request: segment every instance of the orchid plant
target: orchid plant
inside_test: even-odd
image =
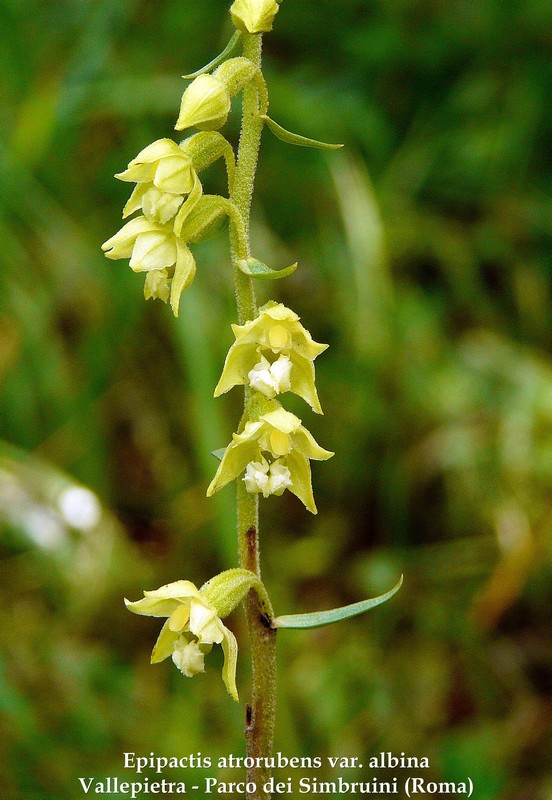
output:
[[[199,589],[190,580],[177,580],[145,594],[142,600],[124,602],[132,613],[166,618],[150,658],[153,664],[170,657],[181,673],[189,678],[204,671],[204,658],[216,643],[224,650],[223,682],[230,696],[237,701],[236,670],[238,646],[235,636],[221,621],[243,602],[251,641],[252,690],[246,713],[247,755],[253,757],[247,785],[256,787],[247,798],[265,800],[271,796],[263,787],[270,774],[261,762],[271,754],[274,726],[276,686],[275,651],[277,629],[318,627],[356,615],[386,601],[399,589],[401,581],[386,594],[345,607],[316,613],[276,616],[260,574],[259,499],[289,491],[296,495],[310,513],[317,514],[312,487],[310,460],[327,460],[334,454],[319,445],[299,418],[284,408],[279,398],[290,391],[302,398],[315,413],[323,413],[315,386],[315,360],[328,346],[315,342],[294,311],[274,300],[258,309],[254,281],[284,279],[297,268],[297,263],[276,271],[251,254],[249,235],[250,210],[262,131],[265,127],[287,144],[332,150],[341,147],[309,139],[286,130],[268,116],[268,90],[262,73],[261,56],[262,35],[270,31],[280,5],[274,0],[235,0],[229,11],[236,30],[225,50],[205,67],[186,77],[191,81],[183,94],[176,130],[198,129],[178,143],[165,137],[146,146],[116,178],[136,184],[123,211],[123,218],[137,214],[102,245],[108,259],[128,259],[132,271],[145,273],[144,296],[168,302],[177,317],[181,294],[195,278],[196,264],[191,245],[215,233],[227,219],[237,307],[237,323],[232,326],[235,341],[231,345],[214,394],[218,397],[236,386],[244,386],[244,413],[229,445],[214,454],[220,461],[206,494],[210,496],[232,482],[236,484],[240,564],[213,577]],[[221,158],[225,162],[229,196],[204,194],[199,174]],[[231,97],[242,94],[242,125],[237,153],[220,131],[231,110]]]

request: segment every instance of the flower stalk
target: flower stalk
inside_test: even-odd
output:
[[[245,607],[252,662],[251,699],[246,705],[245,730],[248,764],[269,764],[273,745],[276,702],[276,629],[317,627],[355,616],[389,599],[399,589],[401,581],[385,595],[329,611],[275,617],[268,595],[262,582],[259,539],[259,497],[279,496],[289,489],[313,515],[317,513],[312,486],[310,462],[329,459],[334,453],[320,446],[299,418],[285,409],[279,397],[291,392],[302,398],[314,413],[323,413],[316,389],[314,361],[328,346],[315,341],[299,321],[299,316],[281,303],[270,301],[258,310],[253,280],[278,280],[293,274],[298,264],[274,270],[252,255],[249,234],[251,205],[263,127],[288,144],[326,149],[339,148],[287,131],[268,117],[268,90],[261,71],[262,34],[271,30],[279,6],[276,0],[235,0],[229,11],[237,30],[224,51],[206,66],[187,78],[192,81],[184,91],[175,130],[200,129],[178,143],[162,138],[144,148],[116,178],[136,185],[123,211],[123,219],[140,212],[102,245],[108,259],[128,258],[132,270],[145,274],[144,297],[170,302],[174,316],[178,316],[181,293],[194,281],[197,266],[190,246],[215,234],[228,219],[238,324],[232,325],[235,341],[230,348],[214,395],[219,396],[237,386],[244,386],[244,410],[238,429],[225,449],[214,453],[221,460],[206,493],[210,496],[235,480],[239,566],[214,576],[199,588],[187,580],[178,580],[145,593],[140,601],[125,601],[130,612],[166,618],[151,656],[152,664],[170,659],[186,678],[204,672],[204,661],[214,645],[221,645],[224,655],[222,678],[229,695],[237,701],[236,673],[238,644],[233,632],[222,622],[241,602]],[[220,158],[225,162],[228,181],[228,197],[204,194],[199,174]],[[231,110],[231,97],[243,93],[241,130],[237,158],[229,141],[219,132]],[[271,800],[265,787],[271,775],[268,766],[253,766],[247,772],[248,800]],[[239,42],[242,46],[242,55],[233,56]]]
[[[272,752],[276,709],[276,633],[260,604],[256,592],[250,591],[244,603],[247,624],[249,632],[252,664],[252,682],[251,699],[246,708],[245,731],[247,755],[254,758],[266,756]],[[231,198],[242,218],[248,241],[250,222],[250,211],[263,126],[261,100],[257,82],[251,82],[243,91],[242,122],[234,185]],[[253,572],[261,578],[260,564],[258,495],[247,491],[243,480],[237,480],[237,520],[240,566]],[[238,262],[250,253],[240,253],[237,232],[231,222],[231,246],[236,299],[239,323],[243,325],[257,316],[257,305],[252,278],[242,273]],[[244,57],[248,59],[261,71],[262,35],[246,33],[242,34]],[[253,767],[248,772],[248,780],[257,787],[249,800],[266,800],[271,796],[261,788],[271,775],[265,767]],[[242,424],[250,417],[253,391],[247,386],[244,392],[244,413]]]

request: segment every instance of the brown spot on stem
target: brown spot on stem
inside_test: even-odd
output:
[[[246,704],[246,712],[245,716],[246,724],[246,729],[248,729],[251,727],[252,719],[252,708],[250,704]]]
[[[257,531],[255,526],[251,526],[246,532],[245,536],[247,544],[247,554],[249,567],[252,571],[256,571],[257,561]]]
[[[260,614],[260,620],[262,625],[266,628],[270,629],[271,627],[271,620],[269,616],[265,613]]]

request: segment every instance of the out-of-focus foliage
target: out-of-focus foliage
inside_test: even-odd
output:
[[[308,516],[292,495],[263,502],[263,574],[279,614],[333,607],[384,591],[405,571],[401,594],[368,616],[320,631],[279,633],[280,688],[277,748],[290,755],[367,754],[388,750],[429,756],[436,779],[473,778],[479,800],[549,800],[552,559],[551,160],[549,1],[285,0],[264,48],[273,119],[312,138],[345,142],[345,152],[325,154],[286,146],[265,132],[252,230],[257,256],[271,264],[300,262],[298,273],[277,285],[278,297],[299,313],[316,340],[332,344],[316,366],[324,417],[317,418],[299,401],[285,402],[337,456],[313,469],[319,517]],[[208,501],[204,492],[217,464],[209,453],[227,442],[239,413],[239,392],[212,400],[235,320],[227,244],[223,237],[196,248],[199,271],[175,321],[164,305],[143,302],[142,283],[124,264],[105,261],[98,246],[116,230],[128,189],[111,177],[152,140],[171,135],[184,83],[180,78],[220,52],[231,32],[225,0],[3,0],[0,6],[0,207],[0,533],[1,537],[0,782],[2,800],[74,800],[78,776],[121,774],[122,751],[168,754],[242,752],[242,713],[225,695],[214,653],[206,675],[188,681],[167,663],[151,668],[147,661],[158,626],[125,613],[121,598],[185,576],[199,584],[216,571],[236,564],[232,489]],[[239,682],[246,697],[247,659],[241,657]],[[243,621],[237,613],[231,621],[243,644]],[[222,187],[223,174],[214,168],[213,187]]]

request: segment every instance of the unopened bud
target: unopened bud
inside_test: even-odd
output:
[[[279,9],[278,3],[273,0],[235,0],[230,9],[232,20],[236,28],[240,31],[255,34],[271,31],[275,15]]]
[[[213,75],[199,75],[186,89],[182,98],[180,112],[175,128],[180,131],[190,127],[195,126],[203,130],[215,130],[223,126],[230,110],[230,94],[224,82]]]

